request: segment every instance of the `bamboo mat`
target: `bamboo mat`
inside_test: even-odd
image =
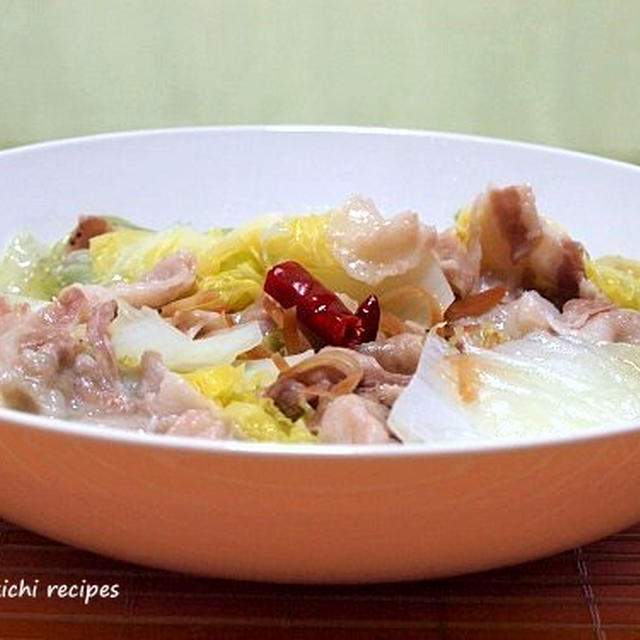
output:
[[[22,597],[0,597],[0,638],[6,640],[22,638],[101,639],[255,639],[289,638],[315,640],[400,638],[410,640],[542,640],[623,640],[640,639],[640,525],[590,545],[538,561],[509,568],[450,579],[393,584],[349,586],[293,586],[206,579],[133,566],[67,547],[0,520],[0,592],[23,579],[26,586],[38,584],[33,596],[24,591]],[[47,597],[46,589],[59,584],[85,586],[85,592],[76,598],[62,597],[55,590]],[[117,597],[92,596],[85,605],[87,584],[117,590]]]

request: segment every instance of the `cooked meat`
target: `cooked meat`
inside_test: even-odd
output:
[[[489,189],[481,203],[478,213],[480,220],[480,242],[483,250],[482,257],[482,269],[497,273],[520,264],[531,255],[543,236],[542,222],[538,215],[532,190],[527,184],[520,186],[510,186],[500,189],[495,188]]]
[[[136,393],[138,400],[137,411],[138,417],[148,420],[146,430],[186,435],[198,435],[212,437],[217,439],[229,437],[233,434],[236,439],[239,435],[234,428],[232,421],[224,414],[223,410],[201,394],[181,377],[167,370],[157,353],[146,352],[142,358],[140,377]]]
[[[44,308],[41,315],[42,319],[46,324],[55,325],[66,325],[86,323],[90,316],[91,306],[88,298],[81,287],[75,286],[70,286],[63,290],[55,300],[49,305]],[[35,318],[40,317],[34,314],[30,317]]]
[[[583,251],[581,245],[553,226],[538,214],[533,193],[529,184],[502,188],[491,188],[475,202],[469,214],[467,238],[462,242],[453,229],[439,235],[436,251],[443,269],[460,298],[489,286],[504,284],[513,293],[528,289],[536,290],[560,309],[566,301],[578,297],[584,279]]]
[[[563,308],[562,315],[563,319],[569,327],[576,328],[581,328],[594,316],[616,308],[614,304],[605,300],[578,298],[566,302]]]
[[[362,387],[356,390],[357,395],[389,408],[391,408],[405,387],[404,385],[392,384],[384,383],[374,387]]]
[[[357,387],[363,377],[363,373],[357,362],[361,356],[348,349],[326,348],[295,366],[279,376],[277,380],[265,390],[265,394],[272,399],[282,412],[293,420],[302,416],[309,406],[316,406],[319,397],[324,397],[331,394],[347,393]],[[343,389],[339,389],[345,382],[349,384]],[[331,354],[337,354],[334,358]]]
[[[549,331],[559,335],[572,335],[594,341],[625,342],[640,344],[640,312],[629,309],[621,309],[606,301],[585,299],[581,298],[567,301],[561,312],[550,302],[534,291],[528,291],[515,300],[498,306],[489,313],[474,320],[478,324],[490,323],[496,326],[509,339],[519,338],[530,332],[537,330]],[[461,319],[459,325],[468,324],[471,319]]]
[[[232,433],[234,438],[240,438],[240,433],[229,424],[229,420],[225,417],[220,415],[216,416],[209,410],[197,410],[189,409],[175,417],[165,418],[163,422],[169,426],[164,432],[171,435],[196,436],[218,440],[230,438]]]
[[[76,227],[71,233],[68,240],[68,250],[73,251],[89,248],[90,240],[94,237],[104,234],[113,230],[111,223],[105,218],[101,216],[91,215],[81,215]]]
[[[411,333],[403,333],[387,339],[362,344],[356,349],[362,354],[373,357],[383,369],[391,373],[410,374],[415,373],[422,349],[423,341],[423,336]]]
[[[307,385],[293,378],[280,378],[264,391],[266,396],[272,398],[276,405],[284,415],[293,420],[295,420],[303,416],[305,412],[304,408],[307,401],[312,399],[304,393]]]
[[[222,313],[200,309],[195,309],[191,310],[181,310],[177,311],[171,316],[170,320],[173,325],[191,338],[203,338],[217,331],[228,328],[228,324],[227,317]]]
[[[114,364],[100,339],[107,311],[105,307],[97,308],[95,319],[91,314],[85,297],[79,291],[70,291],[53,304],[39,312],[17,307],[2,318],[13,317],[20,322],[12,324],[0,322],[0,342],[1,356],[0,386],[4,389],[15,389],[17,385],[31,397],[31,410],[57,417],[69,417],[101,407],[124,409],[123,397],[114,373]],[[96,347],[86,337],[87,326],[80,323],[86,320],[91,327],[91,337],[97,342]]]
[[[107,335],[107,330],[116,315],[117,307],[115,301],[109,301],[101,304],[96,307],[91,314],[86,326],[86,339],[92,347],[93,354],[100,367],[109,377],[114,378],[118,375],[113,349]]]
[[[424,225],[415,212],[408,211],[400,213],[389,219],[385,219],[370,200],[360,197],[352,197],[332,214],[329,226],[329,240],[332,253],[348,274],[357,279],[372,285],[377,284],[387,277],[405,273],[419,264],[426,251],[435,247],[437,236],[434,228]]]
[[[470,242],[467,247],[459,238],[454,229],[448,229],[438,235],[435,251],[444,273],[452,288],[458,297],[464,298],[477,288],[480,275],[481,251],[479,242]]]
[[[392,439],[386,425],[388,410],[381,405],[359,396],[352,394],[348,394],[335,399],[328,404],[320,416],[317,428],[317,435],[322,442],[349,444],[353,443],[368,444],[389,443]]]
[[[5,406],[60,418],[69,418],[148,431],[192,432],[197,429],[200,434],[218,438],[230,435],[234,431],[231,422],[217,406],[200,394],[183,379],[167,370],[156,354],[146,353],[138,370],[124,379],[118,372],[106,329],[116,313],[113,301],[101,302],[92,307],[80,287],[67,290],[57,301],[39,312],[32,311],[24,304],[12,306],[0,297],[0,403]]]
[[[559,309],[568,300],[579,296],[581,283],[584,277],[583,251],[580,245],[559,233],[546,224],[545,229],[546,233],[531,256],[523,271],[521,284],[524,289],[534,289],[553,302]]]
[[[195,284],[195,259],[189,254],[185,252],[179,252],[163,258],[142,280],[132,283],[118,283],[110,286],[94,285],[71,285],[71,287],[80,287],[92,304],[118,299],[124,300],[131,305],[137,307],[146,306],[154,308],[158,308],[190,292]]]
[[[395,384],[405,386],[409,383],[411,376],[407,374],[387,371],[383,368],[373,356],[344,348],[338,347],[325,347],[319,352],[326,354],[338,352],[347,354],[352,357],[361,368],[363,373],[360,385],[366,387],[375,386],[381,384]]]
[[[40,405],[26,384],[15,380],[0,381],[0,405],[10,409],[36,414],[40,414]]]
[[[409,383],[411,375],[385,370],[373,356],[344,348],[334,347],[325,347],[317,354],[299,364],[300,373],[296,373],[295,368],[283,375],[265,391],[266,395],[272,398],[280,410],[291,419],[296,419],[302,416],[309,407],[317,408],[320,415],[326,406],[326,401],[340,395],[355,393],[365,396],[374,404],[378,403],[385,407],[390,406],[400,390]],[[412,338],[408,338],[404,341],[396,341],[394,346],[405,353],[416,348]],[[386,352],[383,357],[399,367],[406,367],[407,364],[394,357],[392,353]],[[350,382],[347,387],[340,388],[346,381]],[[345,367],[351,370],[345,377]]]
[[[488,313],[478,317],[475,321],[480,325],[487,324],[493,324],[502,332],[506,338],[515,339],[535,330],[552,331],[556,333],[564,332],[566,328],[563,323],[561,314],[553,304],[534,291],[527,291],[515,300],[498,305]],[[459,324],[464,325],[468,319],[460,319]]]
[[[623,342],[635,344],[640,344],[640,312],[628,309],[613,308],[608,310],[602,310],[595,312],[587,319],[579,330],[580,337],[595,341]]]
[[[477,214],[480,220],[480,240],[482,251],[482,270],[507,283],[513,288],[535,289],[560,308],[568,300],[578,296],[580,283],[584,276],[582,247],[538,215],[532,190],[528,185],[490,189],[477,205]]]
[[[247,307],[241,311],[232,315],[232,319],[235,324],[239,324],[254,321],[258,321],[262,332],[265,334],[274,329],[276,325],[274,321],[268,312],[265,303],[269,297],[265,294],[253,304]]]

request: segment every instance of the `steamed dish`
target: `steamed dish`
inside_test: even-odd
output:
[[[302,216],[265,216],[238,228],[201,231],[182,225],[162,230],[143,229],[117,217],[85,214],[69,234],[50,248],[24,233],[10,241],[0,267],[0,405],[53,417],[151,432],[212,438],[287,442],[396,443],[528,435],[626,423],[640,419],[640,263],[612,255],[593,260],[579,243],[539,213],[530,186],[492,187],[456,213],[451,229],[437,231],[409,210],[385,219],[370,200],[355,196],[328,212]]]

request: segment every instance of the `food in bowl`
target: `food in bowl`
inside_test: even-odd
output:
[[[530,185],[492,187],[457,213],[452,228],[439,232],[410,211],[385,219],[370,200],[355,196],[329,212],[302,216],[265,216],[239,228],[198,231],[184,224],[158,231],[138,227],[122,219],[98,214],[81,216],[75,229],[50,248],[23,234],[10,242],[0,267],[0,398],[2,406],[50,416],[149,432],[212,438],[287,442],[380,443],[426,442],[447,439],[523,436],[629,422],[640,418],[640,263],[613,256],[592,260],[580,244],[539,214]]]

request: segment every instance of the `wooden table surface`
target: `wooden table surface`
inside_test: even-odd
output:
[[[590,545],[524,565],[451,579],[391,584],[347,586],[305,586],[242,582],[194,577],[130,565],[67,547],[0,520],[0,636],[2,640],[22,638],[99,639],[251,639],[294,638],[304,640],[365,639],[392,638],[433,640],[534,640],[622,640],[640,639],[640,525]],[[104,588],[107,595],[87,597],[88,585]],[[10,585],[19,585],[23,579],[23,597],[11,597]],[[76,586],[76,592],[61,597],[59,586]]]

